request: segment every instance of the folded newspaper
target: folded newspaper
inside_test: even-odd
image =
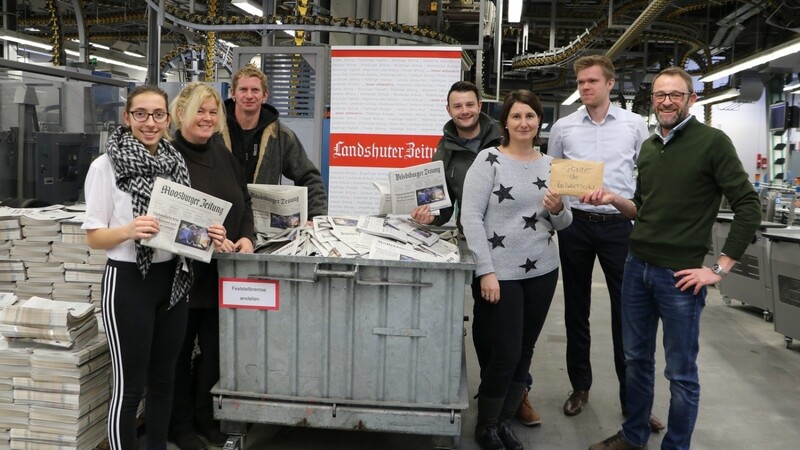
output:
[[[208,263],[211,259],[214,247],[212,240],[208,233],[208,226],[222,224],[230,209],[231,203],[196,190],[159,177],[155,182],[146,214],[155,217],[159,222],[160,231],[152,237],[141,241],[143,245],[168,251],[189,258]]]
[[[389,171],[389,185],[384,185],[373,183],[380,193],[381,201],[379,210],[380,214],[409,214],[417,206],[429,205],[431,211],[437,211],[452,205],[446,185],[442,160],[405,168]]]
[[[255,227],[256,231],[271,236],[284,232],[284,230],[304,226],[307,221],[307,187],[301,186],[254,184],[248,184],[248,188],[251,198]]]
[[[267,239],[259,238],[256,243],[256,252],[288,256],[311,256],[419,261],[460,262],[458,247],[454,242],[458,239],[456,230],[437,233],[426,227],[401,217],[363,216],[359,217],[339,216],[318,216],[313,219],[314,226],[298,229],[293,229]]]

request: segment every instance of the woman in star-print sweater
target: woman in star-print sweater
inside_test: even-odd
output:
[[[477,266],[475,275],[480,278],[480,297],[484,299],[476,307],[473,326],[487,326],[491,342],[491,354],[488,366],[482,370],[478,401],[478,420],[475,437],[482,449],[523,449],[522,444],[513,433],[509,419],[513,418],[526,387],[526,380],[535,344],[544,323],[557,284],[559,260],[556,244],[553,240],[554,232],[570,225],[572,216],[569,206],[548,186],[551,158],[535,149],[544,112],[539,98],[528,90],[518,90],[508,94],[501,110],[500,121],[503,128],[503,144],[499,147],[486,149],[479,153],[465,178],[463,199],[462,222],[469,248],[473,251]]]

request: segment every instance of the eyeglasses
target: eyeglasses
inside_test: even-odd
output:
[[[690,95],[692,92],[672,92],[668,93],[660,92],[655,93],[651,94],[652,98],[657,102],[663,102],[668,95],[672,102],[679,102],[683,100],[686,95]]]
[[[141,110],[130,111],[130,113],[136,122],[146,122],[151,115],[155,123],[164,123],[170,115],[167,111],[156,111],[151,113]]]

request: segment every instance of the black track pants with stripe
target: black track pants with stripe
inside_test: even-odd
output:
[[[169,300],[176,261],[153,263],[146,277],[142,278],[136,264],[109,260],[103,277],[102,294],[102,316],[110,351],[113,376],[112,394],[110,399],[107,431],[111,450],[132,450],[136,448],[136,411],[147,385],[146,407],[147,450],[166,450],[167,432],[171,410],[175,365],[184,336],[188,311],[187,301],[179,302],[173,309],[168,309]]]

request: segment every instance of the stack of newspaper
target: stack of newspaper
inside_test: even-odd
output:
[[[10,208],[4,207],[0,207],[0,242],[16,239],[22,239],[21,226],[19,222],[19,216],[14,214]]]
[[[30,241],[26,239],[12,241],[12,246],[10,250],[10,258],[13,259],[29,262],[47,262],[49,254],[51,250],[51,246],[50,242]]]
[[[12,260],[4,260],[0,259],[0,282],[13,282],[26,280],[26,273],[24,264],[22,261]]]
[[[17,281],[14,290],[18,297],[23,298],[40,297],[49,299],[52,295],[53,283],[46,281],[36,281],[26,280],[24,281]]]
[[[64,263],[64,281],[69,282],[100,284],[102,281],[102,276],[105,269],[105,261],[101,264],[75,263]]]
[[[56,301],[68,301],[86,303],[92,303],[91,294],[92,284],[88,283],[72,282],[54,282],[52,290],[52,299]]]
[[[51,262],[61,262],[86,263],[89,256],[89,250],[85,244],[80,244],[61,242],[53,242],[51,245],[51,252],[48,261]]]
[[[10,399],[6,395],[0,396],[0,430],[10,429],[16,427],[27,427],[29,414],[29,405],[17,404],[13,402],[13,391],[7,392],[7,384],[15,377],[29,377],[31,373],[30,358],[30,350],[23,348],[9,348],[7,341],[0,337],[0,383],[4,383],[0,388],[12,395]]]
[[[44,448],[93,449],[105,438],[105,426],[108,409],[110,360],[107,343],[104,337],[98,337],[76,350],[66,350],[34,349],[30,358],[31,370],[30,377],[13,377],[14,403],[29,405],[29,426],[12,428],[10,435],[13,448],[26,448],[35,443]]]
[[[81,227],[86,214],[80,213],[72,218],[66,219],[60,222],[61,242],[69,244],[78,244],[84,246],[86,245],[86,236],[85,232]]]
[[[0,333],[8,340],[36,343],[64,348],[78,347],[92,339],[97,335],[97,320],[94,314],[94,305],[86,303],[55,301],[39,297],[33,297],[26,301],[5,307],[0,312]]]
[[[365,216],[357,217],[333,216],[318,216],[313,219],[313,227],[295,229],[258,243],[256,251],[279,255],[368,258],[373,259],[419,261],[458,262],[460,259],[453,231],[447,231],[445,235],[441,236],[428,228],[402,217]]]
[[[61,226],[56,218],[51,216],[43,217],[37,217],[37,215],[27,214],[21,216],[19,220],[22,230],[21,230],[23,238],[28,241],[47,242],[61,241],[60,232]]]

